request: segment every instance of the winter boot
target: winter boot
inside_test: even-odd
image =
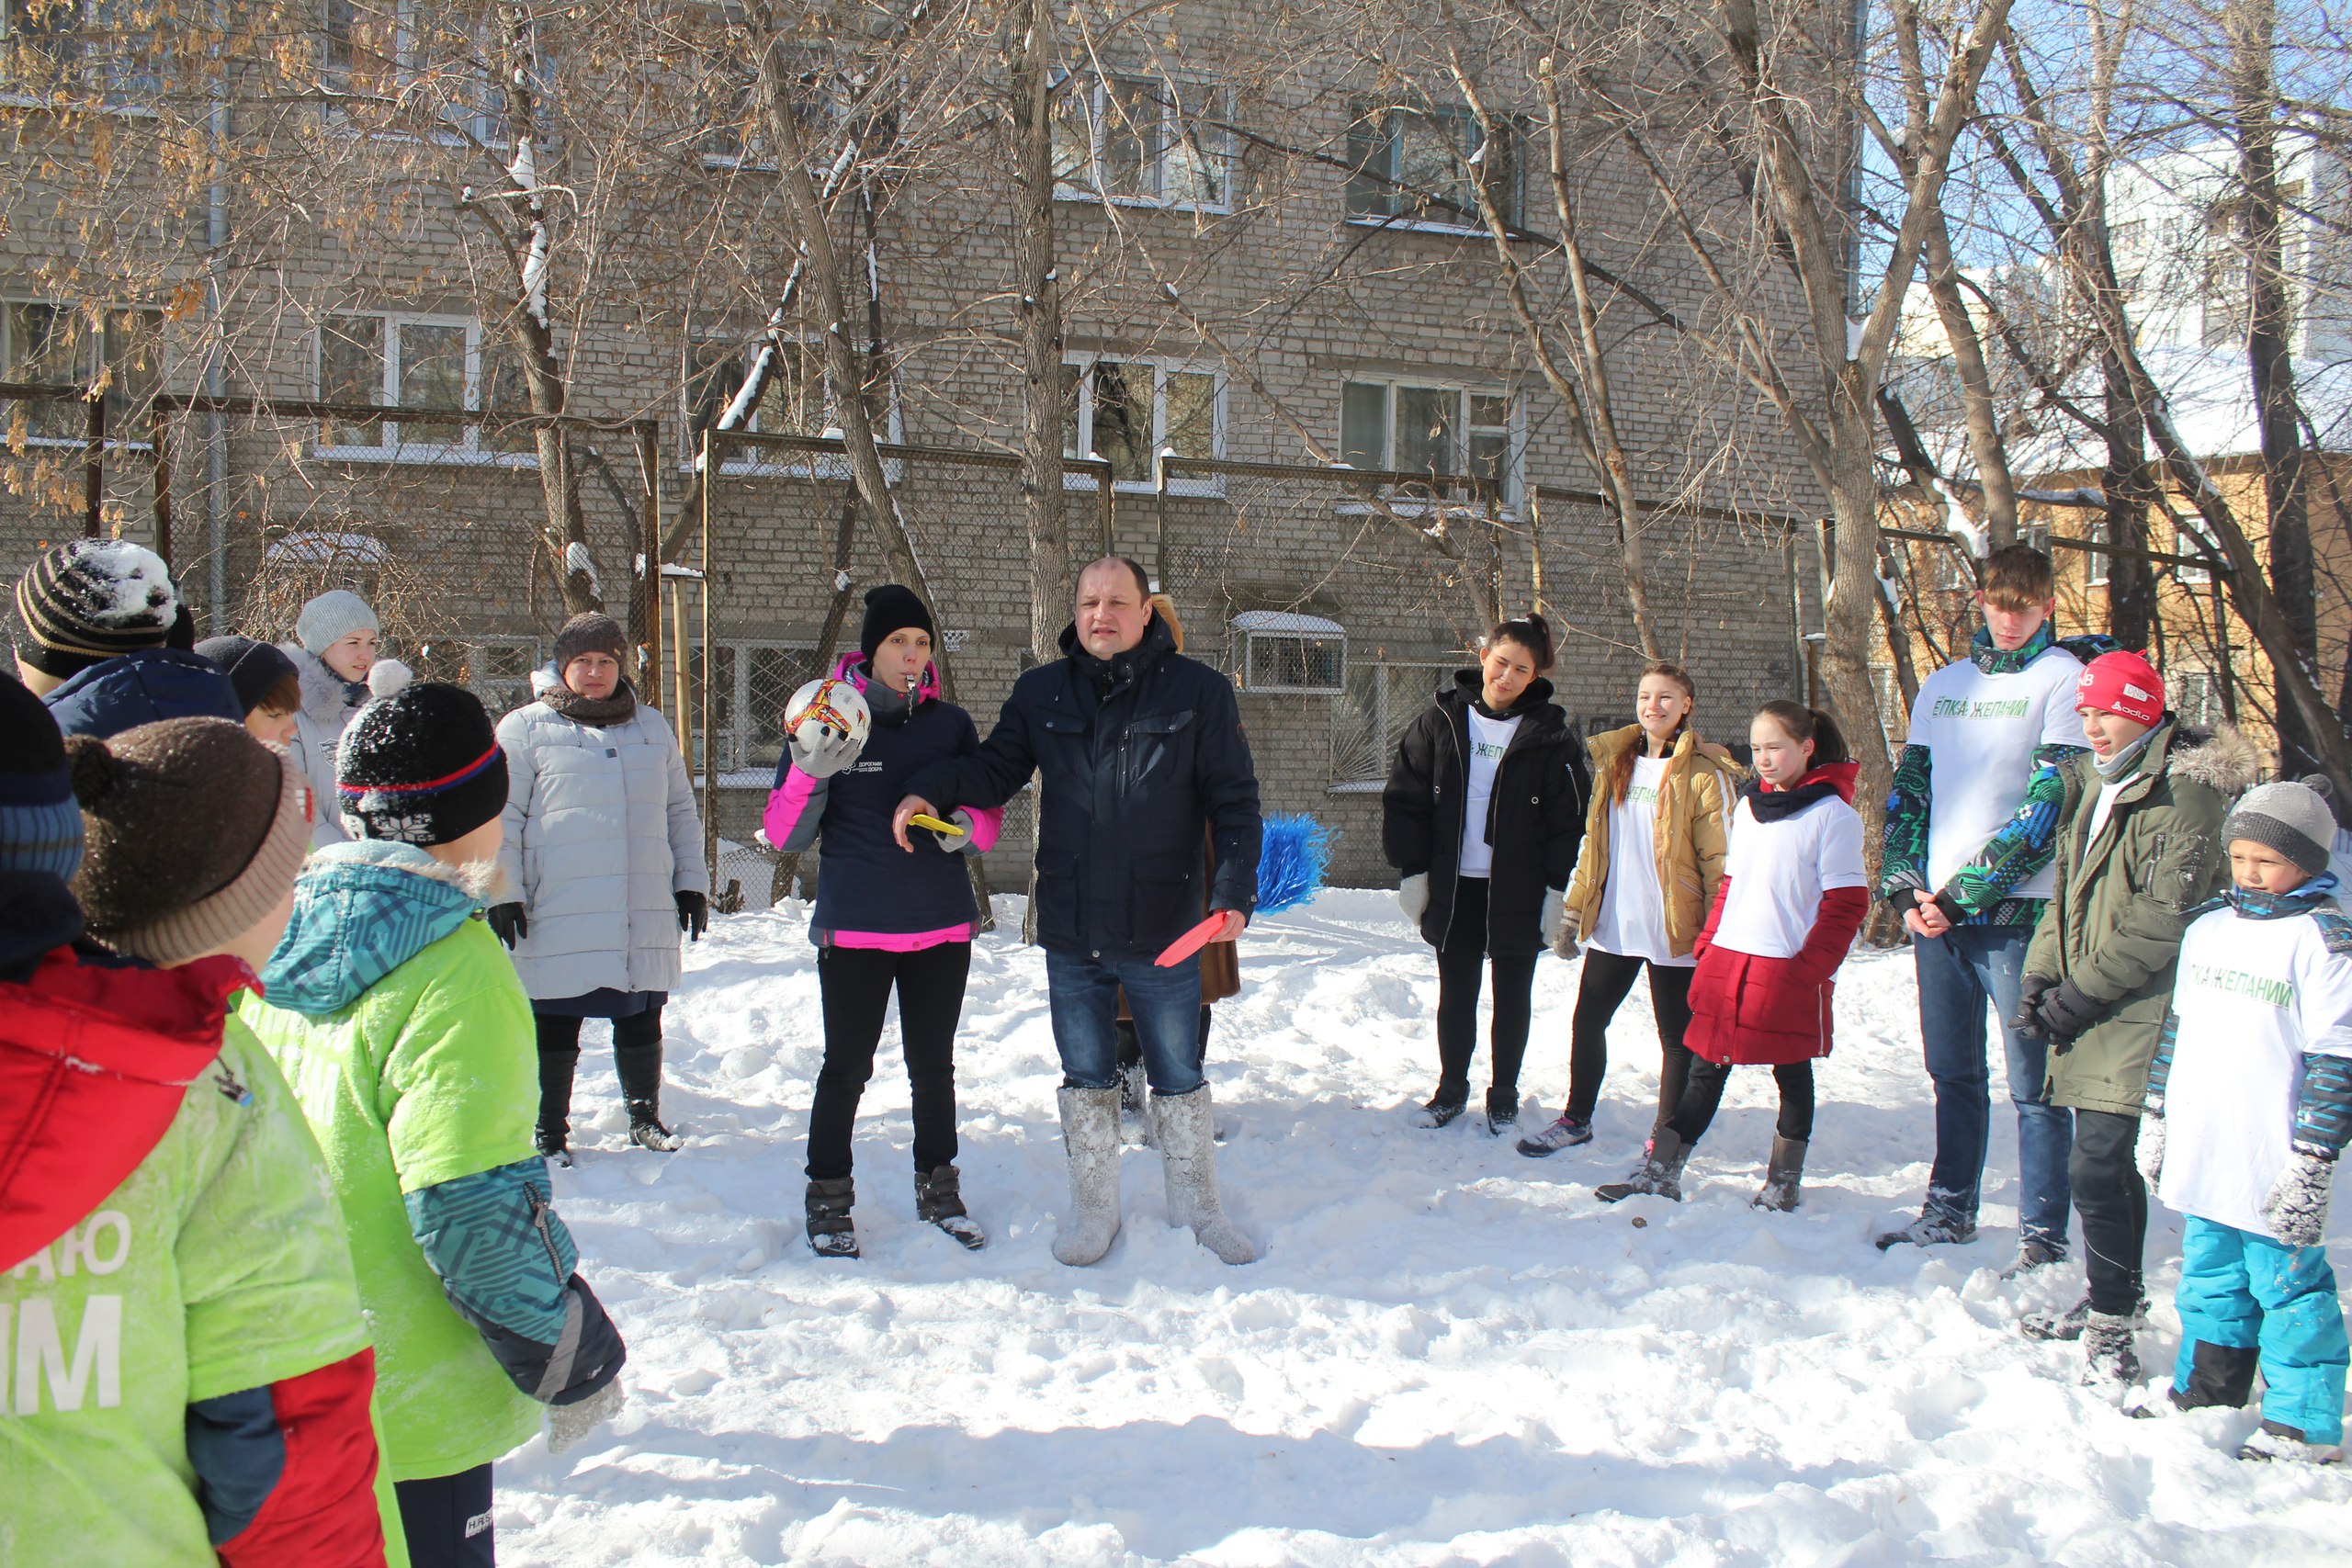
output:
[[[1521,1111],[1517,1090],[1510,1091],[1506,1099],[1501,1091],[1490,1089],[1486,1100],[1486,1129],[1490,1135],[1498,1137],[1508,1135],[1515,1132]]]
[[[820,1257],[856,1258],[860,1256],[851,1214],[854,1202],[854,1179],[810,1179],[806,1193],[807,1230],[810,1245]]]
[[[2087,1312],[2081,1337],[2087,1356],[2084,1382],[2089,1384],[2112,1384],[2127,1388],[2138,1383],[2142,1368],[2136,1353],[2135,1333],[2139,1324],[2134,1316]]]
[[[936,1226],[969,1250],[978,1250],[987,1246],[987,1234],[969,1217],[960,1196],[959,1173],[956,1166],[948,1163],[925,1173],[918,1172],[915,1179],[917,1219]]]
[[[1579,1120],[1565,1113],[1539,1131],[1518,1140],[1516,1145],[1518,1152],[1530,1157],[1545,1157],[1564,1148],[1589,1143],[1593,1136],[1591,1122],[1588,1119]]]
[[[579,1052],[576,1040],[568,1045],[551,1046],[542,1043],[537,1051],[540,1100],[535,1142],[541,1155],[552,1164],[568,1168],[572,1163],[568,1147],[568,1115]]]
[[[1440,1095],[1426,1102],[1413,1116],[1413,1126],[1426,1130],[1441,1129],[1451,1124],[1464,1114],[1466,1108],[1466,1099],[1448,1100]]]
[[[1661,1195],[1678,1202],[1681,1200],[1680,1178],[1691,1150],[1670,1127],[1661,1126],[1656,1130],[1652,1148],[1641,1166],[1623,1182],[1601,1185],[1595,1190],[1595,1196],[1604,1202],[1615,1202],[1637,1194]]]
[[[623,1041],[619,1034],[632,1020],[616,1021],[616,1066],[629,1120],[628,1142],[633,1145],[659,1152],[672,1152],[681,1147],[684,1141],[661,1122],[659,1111],[662,1053],[659,1036],[649,1042]]]
[[[2000,1278],[2006,1281],[2015,1280],[2041,1269],[2065,1260],[2067,1253],[2063,1244],[2055,1243],[2042,1237],[2035,1236],[2021,1240],[2016,1260],[2001,1272]]]
[[[1119,1081],[1121,1134],[1123,1143],[1136,1146],[1153,1146],[1154,1140],[1145,1066],[1139,1062],[1121,1066]]]
[[[2082,1338],[2093,1314],[2089,1296],[2086,1296],[2063,1314],[2030,1313],[2022,1315],[2018,1322],[2019,1330],[2028,1337],[2045,1341],[2074,1341]],[[2148,1303],[2143,1295],[2128,1321],[2134,1331],[2145,1326]]]
[[[1102,1089],[1062,1088],[1057,1095],[1070,1181],[1070,1207],[1058,1230],[1051,1250],[1057,1261],[1073,1266],[1091,1265],[1108,1251],[1120,1228],[1118,1089],[1114,1086]]]
[[[1167,1202],[1171,1223],[1189,1226],[1201,1244],[1230,1266],[1252,1262],[1258,1256],[1255,1245],[1222,1211],[1212,1143],[1213,1105],[1210,1088],[1204,1083],[1193,1091],[1179,1096],[1154,1095],[1154,1120],[1159,1134]]]
[[[1905,1226],[1879,1234],[1874,1244],[1882,1252],[1903,1243],[1920,1246],[1945,1245],[1963,1245],[1973,1242],[1977,1229],[1973,1216],[1963,1215],[1951,1206],[1942,1194],[1931,1190],[1919,1217]]]
[[[1751,1201],[1753,1206],[1770,1211],[1791,1212],[1800,1205],[1802,1190],[1802,1177],[1809,1141],[1793,1140],[1775,1135],[1764,1182]]]
[[[2320,1464],[2335,1463],[2344,1456],[2341,1446],[2319,1445],[2307,1440],[2304,1431],[2266,1419],[2237,1450],[2235,1457],[2243,1461],[2290,1461]]]

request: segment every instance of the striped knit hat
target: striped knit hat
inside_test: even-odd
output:
[[[54,547],[39,557],[17,584],[14,604],[25,637],[16,651],[28,665],[62,680],[105,660],[164,645],[181,611],[176,588],[164,561],[153,552],[130,541],[80,539]]]
[[[76,735],[64,744],[86,834],[87,852],[72,887],[85,912],[89,934],[112,949],[169,967],[221,946],[262,921],[288,895],[311,840],[311,805],[303,776],[284,752],[256,739],[233,719],[179,718],[139,727],[106,739]]]
[[[75,802],[62,739],[47,705],[16,681],[0,676],[0,870],[46,872],[70,882],[84,857],[83,825]]]
[[[454,841],[501,814],[508,799],[508,770],[493,728],[479,699],[463,688],[441,682],[420,682],[366,705],[346,728],[338,750],[337,775],[343,821],[353,837],[429,845]]]

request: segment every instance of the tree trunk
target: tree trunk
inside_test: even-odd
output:
[[[2244,235],[2250,308],[2247,355],[2259,433],[2271,592],[2292,639],[2293,659],[2306,671],[2314,668],[2317,642],[2315,593],[2300,420],[2290,348],[2294,323],[2284,270],[2275,127],[2278,104],[2272,65],[2276,17],[2273,0],[2232,0],[2225,22],[2230,42],[2230,80],[2244,205]],[[2290,774],[2309,772],[2322,761],[2312,717],[2289,700],[2282,683],[2277,705],[2282,770]]]
[[[1873,459],[1874,402],[1862,366],[1849,360],[1827,390],[1833,469],[1830,499],[1834,529],[1829,586],[1824,599],[1823,683],[1829,705],[1860,765],[1854,806],[1862,817],[1865,867],[1871,886],[1876,886],[1881,855],[1884,805],[1892,787],[1893,766],[1868,661],[1882,593],[1877,581],[1878,498]]]
[[[1022,486],[1023,510],[1030,553],[1030,654],[1040,664],[1059,657],[1058,636],[1069,618],[1072,589],[1063,477],[1063,347],[1055,243],[1050,73],[1058,62],[1050,0],[1028,0],[1016,83],[1019,166],[1015,243],[1021,356],[1024,381]]]
[[[2148,548],[2148,520],[2153,503],[2145,457],[2145,429],[2120,363],[2111,352],[2103,355],[2103,428],[2106,459],[2101,477],[2105,543],[2122,548]],[[2107,558],[2109,631],[2128,649],[2144,651],[2158,623],[2154,562],[2117,553]]]

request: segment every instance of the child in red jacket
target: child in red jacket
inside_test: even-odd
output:
[[[1724,873],[1707,922],[1697,939],[1686,1043],[1695,1055],[1679,1107],[1658,1132],[1645,1163],[1626,1180],[1596,1190],[1605,1202],[1650,1192],[1679,1201],[1682,1167],[1715,1114],[1730,1068],[1738,1064],[1771,1065],[1781,1092],[1781,1109],[1767,1178],[1753,1203],[1781,1212],[1796,1208],[1815,1109],[1812,1061],[1830,1052],[1833,981],[1868,908],[1860,821],[1851,804],[1859,766],[1829,716],[1786,700],[1765,703],[1750,725],[1755,773],[1734,812]]]

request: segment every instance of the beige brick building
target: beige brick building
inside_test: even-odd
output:
[[[1278,44],[1250,8],[1186,4],[1164,40],[1102,39],[1064,84],[1058,230],[1069,442],[1066,507],[1075,559],[1096,553],[1102,527],[1177,599],[1193,653],[1234,674],[1270,810],[1307,813],[1339,829],[1338,879],[1384,884],[1377,792],[1397,729],[1464,660],[1486,592],[1515,612],[1540,599],[1566,633],[1555,685],[1579,730],[1628,723],[1637,651],[1608,519],[1570,494],[1597,487],[1511,321],[1466,182],[1487,178],[1540,258],[1544,220],[1508,148],[1484,157],[1468,118]],[[358,425],[263,415],[153,417],[156,390],[480,409],[514,405],[510,261],[469,219],[460,191],[496,186],[499,124],[402,139],[344,125],[327,107],[233,107],[224,139],[282,178],[101,183],[57,158],[9,175],[0,254],[0,380],[84,383],[110,375],[104,526],[153,540],[155,433],[170,457],[173,556],[207,629],[284,633],[293,603],[332,580],[378,594],[402,650],[501,706],[519,701],[563,611],[529,437],[458,423]],[[647,528],[632,422],[653,421],[660,490],[673,510],[694,479],[697,436],[756,355],[793,254],[756,136],[716,119],[622,144],[582,116],[546,164],[576,197],[557,231],[549,303],[573,414],[611,427],[577,430],[588,558],[616,614],[631,601]],[[836,220],[879,320],[892,484],[942,608],[957,694],[985,729],[1026,655],[1029,570],[1013,449],[1022,412],[1009,176],[978,137],[878,185],[871,231],[847,202]],[[832,602],[847,468],[828,451],[722,447],[707,486],[709,558],[692,515],[665,611],[708,594],[712,769],[724,835],[748,841],[776,761],[782,698],[839,649],[814,647]],[[1755,702],[1802,691],[1817,575],[1807,546],[1776,527],[1663,510],[1645,521],[1659,645],[1696,673],[1702,728],[1736,741]],[[1759,513],[1814,510],[1770,412],[1631,324],[1616,337],[1619,419],[1647,497]],[[85,410],[19,399],[0,508],[0,560],[13,576],[40,545],[82,529]],[[1704,315],[1699,285],[1661,251],[1635,171],[1598,155],[1580,173],[1593,252],[1672,307]],[[808,321],[791,322],[756,431],[818,437],[833,423]],[[149,125],[119,83],[110,107],[62,118],[18,97],[19,145],[61,150],[107,133],[135,165]],[[1373,489],[1328,462],[1492,480],[1494,504],[1433,505],[1461,481]],[[318,30],[320,80],[347,82],[368,6],[335,6]],[[144,240],[127,220],[89,244],[92,192],[133,213],[172,211]],[[882,580],[879,542],[860,529],[849,569],[858,589]],[[989,867],[1000,886],[1018,886],[1026,837],[1017,830]],[[728,870],[761,891],[749,857]]]

